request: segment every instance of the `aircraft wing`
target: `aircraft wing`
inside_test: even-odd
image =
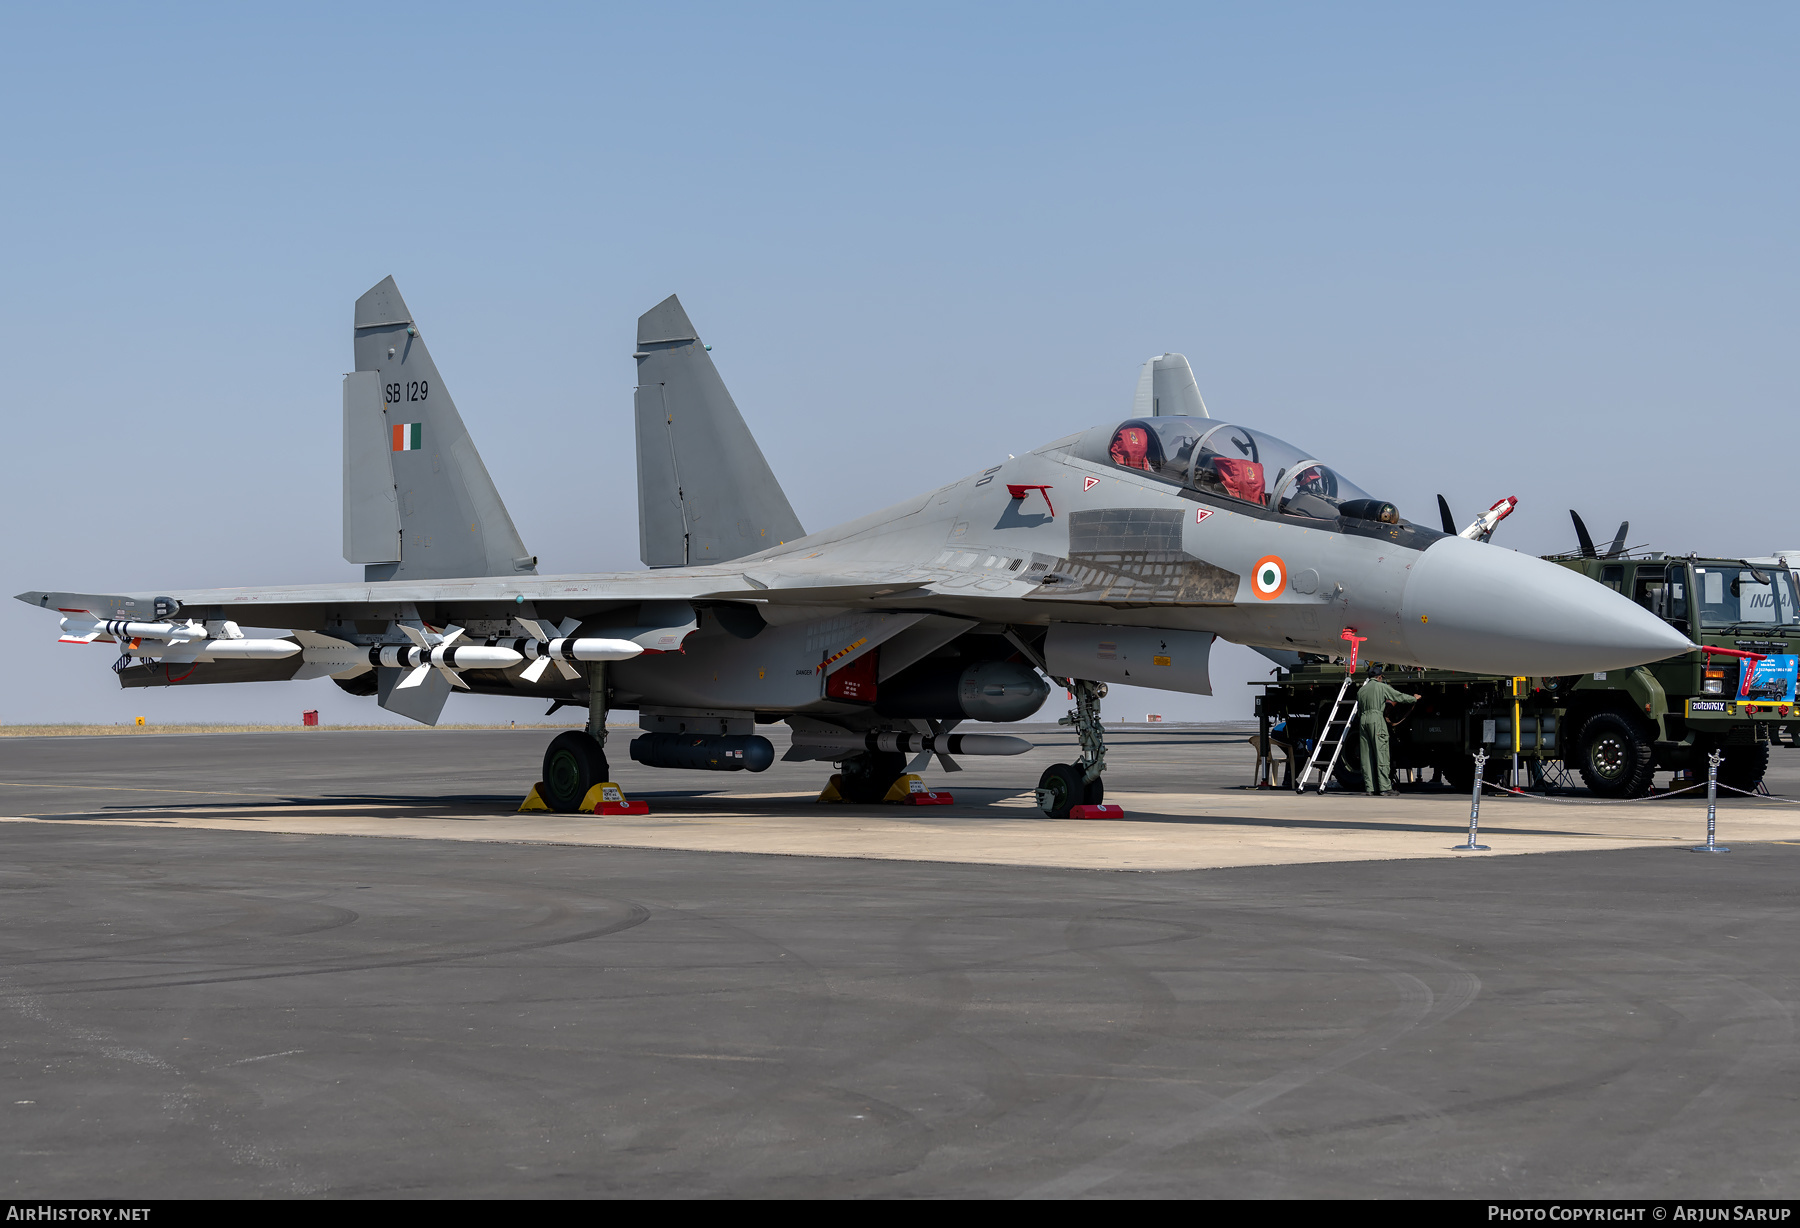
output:
[[[394,617],[401,606],[428,606],[444,617],[505,617],[527,602],[541,612],[574,615],[634,602],[691,600],[752,601],[801,605],[843,605],[898,596],[924,596],[934,575],[911,568],[880,568],[859,574],[760,571],[754,574],[726,568],[684,568],[659,571],[556,576],[514,576],[404,582],[363,582],[167,591],[162,593],[110,594],[32,591],[15,595],[20,602],[51,611],[87,612],[104,619],[149,619],[158,602],[173,602],[183,617],[229,620],[252,626],[307,626],[328,612],[339,617]]]

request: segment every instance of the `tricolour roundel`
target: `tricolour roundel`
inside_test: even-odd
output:
[[[1285,563],[1277,556],[1270,555],[1257,561],[1252,576],[1252,586],[1257,597],[1263,600],[1272,600],[1280,596],[1285,589],[1287,582],[1287,571]]]

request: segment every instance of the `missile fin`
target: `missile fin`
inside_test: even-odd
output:
[[[556,667],[564,678],[571,681],[579,679],[581,674],[574,665],[558,657],[555,661]]]
[[[420,665],[411,669],[409,673],[395,685],[394,690],[408,689],[416,687],[423,683],[431,671],[431,667],[427,665]]]
[[[538,620],[521,617],[514,619],[526,633],[530,637],[540,642],[548,642],[552,637]]]
[[[524,680],[535,683],[543,676],[550,664],[550,658],[541,656],[529,663],[522,672],[521,676]]]
[[[956,718],[940,724],[934,720],[931,724],[936,746],[948,747],[950,733],[962,722]],[[937,755],[940,766],[947,773],[960,772],[962,768],[947,752],[940,750]]]
[[[445,678],[449,682],[455,687],[463,689],[470,689],[467,683],[463,681],[457,671],[442,666],[436,667]]]

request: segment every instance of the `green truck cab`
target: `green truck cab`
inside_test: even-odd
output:
[[[1616,798],[1646,795],[1658,769],[1705,777],[1710,752],[1723,752],[1718,779],[1727,786],[1752,791],[1766,772],[1772,745],[1800,745],[1800,711],[1795,702],[1796,663],[1800,657],[1800,596],[1793,573],[1780,561],[1667,557],[1655,552],[1640,556],[1550,557],[1633,599],[1695,642],[1693,652],[1631,669],[1577,675],[1516,679],[1430,670],[1388,670],[1390,683],[1423,699],[1412,707],[1389,714],[1391,754],[1395,768],[1433,769],[1441,781],[1464,791],[1473,786],[1474,753],[1487,749],[1486,777],[1497,782],[1510,767],[1515,749],[1534,782],[1552,781],[1564,771],[1576,771],[1592,793]],[[1270,682],[1256,709],[1264,722],[1286,719],[1283,740],[1302,764],[1343,681],[1344,665],[1308,658]],[[1341,786],[1363,788],[1354,754],[1348,747],[1335,772]]]

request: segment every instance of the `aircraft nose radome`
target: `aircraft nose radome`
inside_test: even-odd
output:
[[[1407,644],[1419,661],[1432,667],[1507,675],[1557,675],[1626,668],[1692,650],[1692,642],[1643,608],[1574,570],[1501,548],[1450,536],[1435,543],[1413,564],[1403,593],[1402,622]]]

